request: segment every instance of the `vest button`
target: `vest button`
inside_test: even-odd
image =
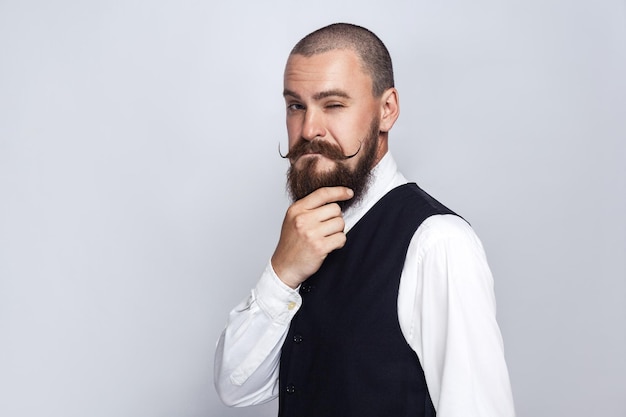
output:
[[[295,393],[295,385],[293,384],[288,384],[286,387],[286,391],[288,394],[292,394]]]
[[[310,293],[313,288],[313,286],[309,284],[303,283],[301,286],[301,293]]]
[[[303,341],[303,337],[300,335],[298,334],[293,336],[293,341],[298,344],[302,342]]]

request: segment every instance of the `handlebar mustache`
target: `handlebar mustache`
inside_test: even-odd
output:
[[[283,159],[288,159],[293,162],[303,155],[310,154],[319,154],[333,160],[344,161],[355,157],[360,151],[362,147],[362,141],[359,141],[359,148],[353,153],[346,156],[339,147],[324,141],[318,140],[312,141],[302,141],[293,147],[287,154],[283,155],[281,151],[280,141],[278,145],[278,150],[279,156]]]

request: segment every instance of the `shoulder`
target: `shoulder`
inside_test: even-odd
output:
[[[416,231],[411,241],[411,245],[420,258],[432,251],[439,251],[437,252],[452,250],[456,251],[463,250],[467,250],[483,254],[483,248],[482,243],[469,223],[459,216],[451,214],[444,214],[442,215],[434,215],[429,217],[423,221]]]
[[[433,215],[424,220],[416,231],[415,236],[420,238],[423,242],[453,239],[467,239],[471,241],[478,239],[476,234],[468,222],[459,216],[452,214],[443,214],[441,215]]]

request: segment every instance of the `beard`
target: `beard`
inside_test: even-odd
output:
[[[302,140],[290,150],[287,156],[290,160],[291,165],[287,173],[287,187],[292,200],[296,201],[323,187],[344,186],[354,190],[354,196],[349,200],[336,202],[344,210],[360,201],[368,187],[371,179],[371,172],[376,160],[379,138],[379,129],[380,125],[378,119],[373,119],[370,125],[370,129],[367,137],[363,139],[360,147],[355,154],[346,157],[339,147],[322,140],[308,141]],[[309,158],[301,168],[297,169],[294,165],[299,157],[309,153],[316,153],[334,161],[335,165],[334,169],[323,172],[316,172],[317,158]],[[348,166],[346,161],[359,154],[364,153],[353,169]]]

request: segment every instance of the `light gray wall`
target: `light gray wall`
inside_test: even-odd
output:
[[[623,417],[626,413],[626,52],[626,13],[624,1],[558,0],[446,2],[404,1],[229,2],[223,1],[28,1],[0,0],[0,415],[15,417],[274,416],[276,404],[234,411],[219,404],[212,383],[213,347],[231,308],[248,293],[271,254],[287,202],[284,191],[285,162],[277,157],[277,143],[286,144],[281,94],[283,65],[289,49],[305,33],[333,21],[350,21],[370,27],[386,41],[394,59],[403,112],[391,135],[391,147],[404,173],[468,219],[481,236],[495,275],[499,317],[519,416],[582,416]]]

